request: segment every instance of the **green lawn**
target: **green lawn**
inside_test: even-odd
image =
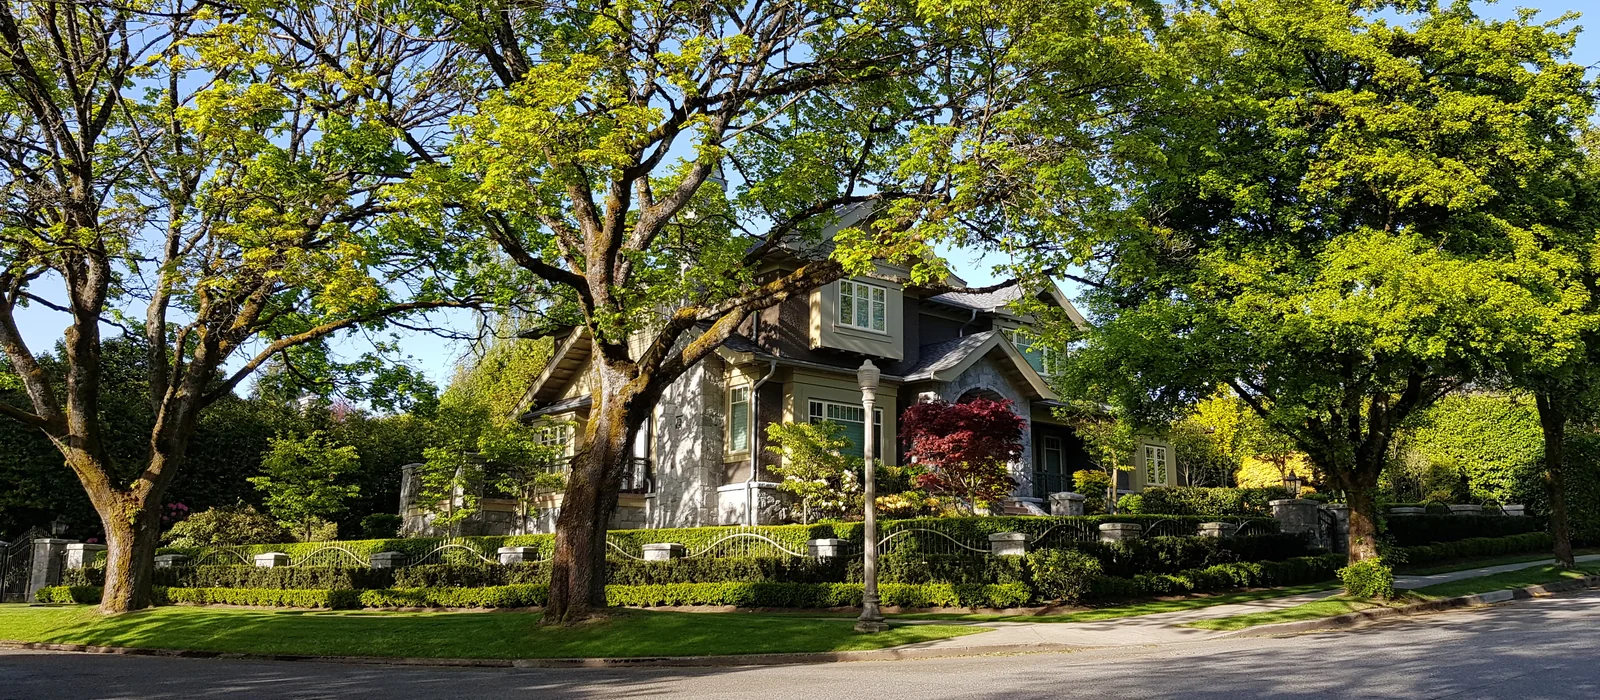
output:
[[[1430,600],[1462,596],[1550,583],[1600,573],[1600,565],[1588,564],[1573,570],[1564,570],[1551,566],[1536,567],[1493,575],[1438,584],[1405,592],[1395,601],[1380,601],[1342,596],[1332,597],[1288,608],[1192,622],[1185,626],[1203,629],[1229,631],[1270,624],[1324,618],[1381,606],[1399,606]]]
[[[1310,593],[1337,587],[1337,582],[1330,582],[1269,589],[1252,590],[1218,595],[1138,602],[1055,615],[1021,615],[934,613],[920,613],[889,615],[893,619],[1035,622],[1066,623],[1099,621],[1161,613],[1175,612]]]
[[[984,628],[948,625],[907,625],[874,635],[855,634],[851,621],[740,614],[625,611],[611,618],[560,630],[538,627],[538,612],[454,612],[424,613],[261,610],[172,606],[112,617],[101,616],[88,606],[38,607],[0,604],[0,640],[266,654],[505,659],[532,658],[674,656],[867,650],[983,632]]]
[[[1514,563],[1519,563],[1552,559],[1552,554],[1545,552],[1505,555],[1497,557],[1460,559],[1437,563],[1422,567],[1411,567],[1401,566],[1396,568],[1396,575],[1427,575],[1476,568],[1481,568]],[[1574,555],[1582,555],[1600,553],[1600,549],[1576,549]]]

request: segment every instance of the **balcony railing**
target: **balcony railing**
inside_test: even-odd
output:
[[[655,492],[655,484],[652,459],[640,457],[628,458],[622,478],[620,492],[631,494],[650,494]]]

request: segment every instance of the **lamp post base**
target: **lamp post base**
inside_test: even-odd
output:
[[[854,628],[857,633],[880,633],[888,630],[889,626],[887,622],[881,620],[873,621],[858,620]]]

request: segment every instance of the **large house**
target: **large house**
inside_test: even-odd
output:
[[[891,281],[909,279],[908,270],[881,264],[874,275],[841,280],[753,315],[719,350],[677,380],[665,394],[636,441],[633,465],[613,521],[614,528],[778,523],[784,505],[768,470],[778,457],[765,450],[766,426],[774,422],[831,420],[844,426],[859,455],[866,419],[855,370],[868,358],[883,371],[873,419],[879,439],[876,451],[886,463],[897,463],[904,449],[895,438],[900,411],[914,402],[936,399],[957,402],[975,397],[1008,400],[1027,422],[1024,455],[1011,469],[1018,486],[1005,511],[1042,513],[1048,494],[1071,490],[1071,473],[1090,466],[1081,440],[1051,412],[1060,402],[1046,378],[1054,358],[1026,342],[1032,317],[1017,314],[1012,304],[1024,293],[1018,284],[990,293],[947,291],[938,293]],[[553,359],[525,395],[521,419],[548,426],[550,437],[570,450],[591,405],[591,338],[581,326],[557,335]],[[1148,437],[1135,453],[1136,470],[1119,474],[1119,490],[1134,491],[1175,481],[1175,466],[1166,442]],[[543,497],[521,530],[550,531],[560,497],[554,494]],[[1038,298],[1080,322],[1083,318],[1059,289],[1038,291]]]

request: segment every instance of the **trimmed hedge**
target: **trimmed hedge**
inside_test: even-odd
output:
[[[1554,537],[1544,531],[1501,537],[1470,538],[1456,541],[1400,548],[1399,562],[1412,565],[1471,558],[1546,551],[1553,550]]]
[[[1133,522],[1192,530],[1196,524],[1216,519],[1210,516],[1133,515],[1103,516],[1000,516],[949,518],[930,518],[882,522],[883,527],[897,526],[935,530],[956,539],[977,543],[985,542],[988,535],[1003,532],[1022,532],[1036,536],[1054,534],[1047,544],[1058,545],[1076,538],[1081,541],[1094,540],[1097,525],[1108,522]],[[861,542],[861,522],[835,522],[805,525],[614,530],[609,533],[611,541],[626,550],[638,552],[644,544],[673,542],[682,544],[691,552],[699,551],[733,534],[756,534],[778,542],[791,551],[804,553],[808,539],[836,538]],[[387,539],[275,544],[260,544],[221,548],[246,556],[268,552],[283,552],[297,559],[329,547],[341,547],[362,558],[382,551],[394,551],[413,556],[422,556],[446,543],[442,538],[395,538]],[[549,559],[553,551],[553,534],[456,538],[449,542],[465,544],[490,557],[499,547],[514,546],[536,547],[541,559]],[[913,533],[893,540],[891,549],[911,549],[922,543],[937,546],[948,546],[948,539],[929,533]],[[753,538],[728,539],[727,546],[745,555],[756,553],[775,555],[780,553],[769,544]],[[158,552],[186,554],[198,560],[217,549],[166,547]],[[478,560],[465,552],[444,552],[446,562],[471,563]],[[1276,531],[1276,522],[1269,519],[1256,519],[1265,527]]]
[[[153,574],[153,585],[180,588],[320,589],[334,589],[345,590],[395,587],[393,570],[349,567],[259,567],[248,565],[205,565],[200,566],[154,569]]]
[[[515,585],[540,585],[548,583],[550,576],[549,564],[544,561],[507,565],[471,564],[449,564],[423,565],[394,569],[392,586],[379,587],[400,589],[421,588],[470,588]]]
[[[1102,577],[1095,581],[1091,595],[1097,598],[1127,598],[1215,591],[1249,587],[1274,587],[1333,580],[1337,571],[1348,562],[1344,554],[1325,554],[1317,556],[1297,558],[1279,562],[1243,562],[1222,564],[1170,574],[1144,574],[1131,577]]]
[[[98,586],[63,585],[40,588],[36,593],[37,602],[42,603],[71,604],[98,604],[102,598],[103,588]]]
[[[1519,517],[1474,515],[1468,516],[1423,514],[1408,516],[1390,516],[1385,519],[1388,531],[1393,537],[1397,545],[1404,547],[1477,538],[1496,538],[1541,531],[1545,528],[1545,518],[1531,516]]]
[[[610,605],[645,607],[688,605],[719,605],[764,608],[810,608],[853,607],[861,605],[863,590],[862,584],[838,583],[699,583],[640,586],[607,586],[607,600]],[[1032,597],[1029,589],[1021,584],[984,585],[980,584],[903,584],[885,583],[878,586],[882,605],[917,608],[944,607],[980,608],[1008,608],[1026,605]]]
[[[1159,514],[1216,517],[1260,516],[1271,517],[1270,501],[1289,498],[1289,492],[1282,487],[1262,488],[1181,487],[1149,487],[1141,493],[1128,495],[1119,500],[1119,510],[1132,514]]]
[[[549,586],[545,584],[518,584],[477,588],[415,588],[356,591],[360,607],[501,608],[529,607],[542,606],[548,601]]]

